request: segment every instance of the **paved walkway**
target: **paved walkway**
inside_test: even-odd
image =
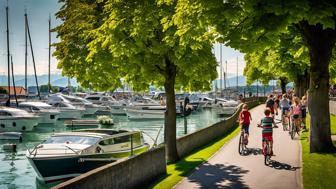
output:
[[[278,124],[279,128],[274,130],[273,137],[275,142],[274,145],[274,152],[276,156],[272,157],[273,162],[268,166],[264,166],[264,157],[260,154],[261,142],[261,128],[256,127],[263,115],[264,104],[252,109],[251,112],[253,120],[250,127],[250,136],[248,148],[250,149],[250,153],[244,156],[239,155],[238,150],[239,135],[224,146],[212,157],[205,163],[196,168],[193,173],[179,183],[173,188],[177,189],[200,188],[237,188],[269,189],[273,188],[286,189],[301,189],[301,148],[297,135],[295,140],[291,140],[287,132],[283,132],[281,124]]]

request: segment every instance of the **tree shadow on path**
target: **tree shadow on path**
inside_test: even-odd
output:
[[[248,170],[244,170],[241,168],[237,166],[233,165],[226,166],[222,164],[217,164],[213,165],[206,163],[201,166],[201,171],[197,171],[192,174],[188,178],[189,181],[198,184],[199,188],[209,189],[210,188],[219,188],[228,189],[235,188],[239,189],[246,188],[250,188],[243,182],[242,177],[249,172]]]

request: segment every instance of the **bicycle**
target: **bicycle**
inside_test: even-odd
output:
[[[266,139],[263,138],[263,144],[265,143],[265,145],[263,145],[263,147],[262,151],[264,156],[264,163],[265,165],[269,165],[270,160],[271,162],[271,157],[273,154],[272,155],[272,150],[270,142],[271,142],[270,140]],[[258,123],[258,127],[262,128],[263,127],[259,124]],[[273,128],[278,128],[278,126],[274,126]]]
[[[248,150],[247,149],[246,144],[247,146],[247,134],[246,134],[244,129],[242,127],[240,136],[239,140],[238,151],[240,155],[243,155],[244,151]]]
[[[289,132],[290,132],[291,139],[294,140],[294,138],[296,133],[299,135],[301,124],[299,118],[296,118],[292,117],[292,122],[291,127]]]
[[[284,112],[282,116],[282,119],[283,131],[286,131],[290,129],[288,128],[290,124],[290,117],[288,115],[288,111],[286,110],[284,110]]]

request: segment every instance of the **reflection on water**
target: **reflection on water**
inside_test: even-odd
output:
[[[17,141],[0,141],[1,148],[0,151],[0,189],[18,189],[22,188],[26,189],[35,188],[42,189],[51,187],[51,185],[46,185],[40,182],[36,178],[36,173],[29,163],[25,156],[26,150],[28,148],[32,148],[47,138],[54,133],[65,131],[70,131],[75,128],[65,128],[63,121],[59,121],[54,125],[40,125],[32,131],[23,133],[23,140],[22,144]],[[126,116],[113,116],[113,118],[115,125],[111,127],[104,127],[106,128],[138,130],[145,132],[144,138],[148,143],[152,144],[154,139],[158,138],[158,143],[162,143],[164,139],[163,128],[158,136],[158,132],[163,126],[164,120],[128,120]],[[186,134],[191,133],[224,119],[225,118],[218,118],[216,114],[209,111],[204,111],[200,112],[196,112],[185,118],[177,118],[177,136],[182,136]],[[10,152],[5,152],[2,148],[2,144],[6,143],[17,143],[17,152],[14,153]]]

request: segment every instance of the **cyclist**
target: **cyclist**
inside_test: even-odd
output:
[[[288,113],[291,106],[290,105],[289,99],[287,98],[287,94],[283,94],[282,98],[280,102],[281,112],[282,113],[281,116],[283,122],[284,120],[284,115],[285,117]]]
[[[299,134],[300,127],[301,125],[300,118],[301,112],[300,99],[297,97],[293,97],[293,102],[291,108],[290,115],[292,115],[292,119],[294,124],[296,128],[297,134]]]
[[[245,132],[244,141],[245,139],[245,143],[247,146],[248,142],[249,132],[249,128],[250,122],[252,119],[250,112],[248,110],[248,106],[247,104],[243,104],[243,108],[239,115],[239,119],[241,127]]]
[[[272,117],[274,117],[274,114],[275,110],[274,112],[275,108],[275,102],[273,98],[273,96],[271,93],[268,97],[267,101],[266,102],[266,108],[269,108],[271,112]]]
[[[262,147],[264,156],[266,154],[265,149],[266,143],[269,142],[270,144],[271,154],[269,155],[273,155],[273,124],[275,129],[276,128],[279,127],[275,124],[274,119],[270,114],[271,114],[271,110],[268,108],[267,107],[264,111],[265,117],[261,119],[261,124],[258,125],[258,127],[262,127],[263,128],[262,133]]]

